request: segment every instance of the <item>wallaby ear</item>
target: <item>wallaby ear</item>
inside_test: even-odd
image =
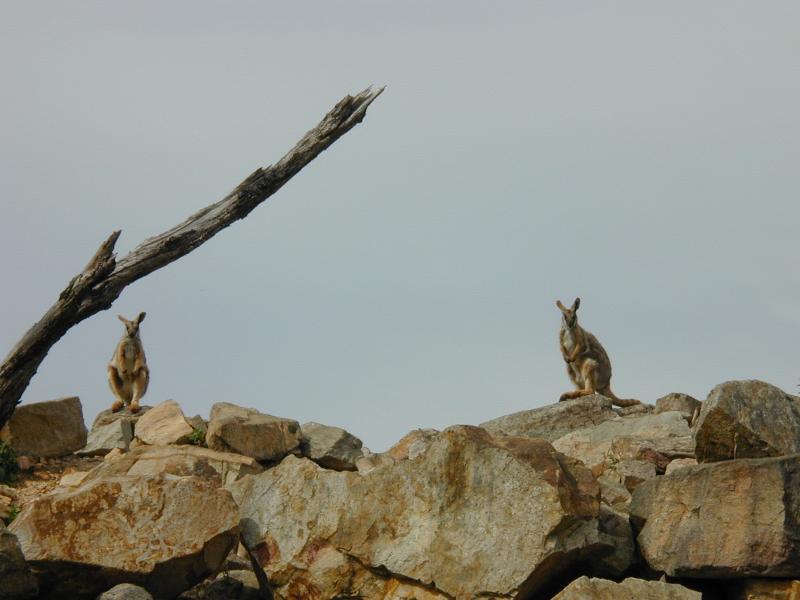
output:
[[[566,311],[566,309],[562,302],[559,300],[556,301],[556,305],[562,312]]]
[[[573,311],[577,311],[580,305],[580,299],[578,296],[573,303],[572,308]]]
[[[140,324],[144,320],[146,316],[146,312],[140,312],[137,318],[137,324]]]
[[[124,324],[129,322],[126,318],[121,315],[117,315],[117,318]]]

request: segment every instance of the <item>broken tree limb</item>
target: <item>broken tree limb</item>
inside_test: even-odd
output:
[[[274,165],[257,169],[221,200],[202,209],[177,226],[144,241],[123,258],[116,260],[113,249],[121,231],[115,231],[103,243],[81,273],[72,279],[51,308],[20,340],[0,365],[0,429],[8,421],[26,388],[50,349],[71,327],[102,310],[108,309],[128,285],[189,253],[235,221],[244,218],[254,209],[277,191],[312,160],[363,119],[369,106],[382,92],[383,88],[373,90],[369,88],[353,96],[347,96],[337,103],[318,125],[306,133],[300,141]]]

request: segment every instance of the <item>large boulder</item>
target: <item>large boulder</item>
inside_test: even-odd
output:
[[[788,394],[776,387],[762,381],[746,380],[742,381],[730,381],[716,386],[705,401],[693,429],[696,442],[697,459],[702,463],[740,458],[751,458],[777,456],[800,453],[800,398]]]
[[[187,421],[178,403],[173,400],[167,400],[152,408],[139,418],[135,425],[135,435],[142,443],[150,445],[165,445],[186,443],[193,432],[193,428]]]
[[[356,470],[356,461],[364,455],[362,448],[362,441],[345,430],[337,427],[328,426],[313,422],[309,422],[301,426],[302,434],[300,448],[301,454],[325,468],[337,470]]]
[[[18,537],[25,557],[39,578],[42,599],[70,598],[76,600],[93,599],[100,593],[119,583],[132,583],[144,587],[158,600],[172,598],[218,570],[228,554],[238,541],[239,511],[229,492],[202,478],[161,475],[157,477],[111,477],[90,482],[74,490],[53,493],[34,499],[12,523],[11,529]]]
[[[638,543],[642,554],[651,568],[671,576],[697,578],[728,578],[756,576],[800,578],[800,455],[787,457],[737,460],[683,467],[663,476],[643,482],[635,489],[629,509],[631,520],[638,531]]]
[[[583,576],[572,582],[563,590],[555,596],[553,600],[701,600],[701,593],[691,590],[680,585],[656,581],[649,581],[633,578],[629,578],[618,583],[608,580],[591,578]]]
[[[419,429],[413,430],[407,434],[391,447],[385,454],[387,456],[396,461],[405,460],[411,460],[424,453],[433,441],[437,439],[440,434],[438,430],[429,428],[427,429]]]
[[[207,447],[217,450],[236,453],[251,457],[259,461],[276,462],[288,454],[299,450],[301,439],[301,429],[297,421],[266,415],[254,409],[244,408],[233,404],[222,402],[213,405],[206,434]]]
[[[603,422],[599,424],[575,431],[557,439],[553,444],[556,450],[581,461],[599,475],[605,471],[616,442],[622,439],[647,442],[654,451],[667,458],[690,457],[694,456],[694,442],[688,425],[680,413],[673,411],[634,417],[620,418]],[[631,446],[628,441],[625,446]]]
[[[305,459],[288,456],[277,466],[261,474],[244,478],[229,486],[243,513],[243,539],[259,558],[282,597],[313,600],[355,596],[367,598],[422,598],[533,597],[544,582],[581,562],[613,553],[615,530],[604,538],[599,526],[599,486],[590,472],[576,461],[557,453],[546,440],[531,438],[492,438],[483,428],[460,426],[445,430],[414,460],[393,461],[363,473],[329,471]],[[385,593],[393,578],[410,588],[406,596],[392,596]]]
[[[179,476],[197,476],[216,481],[220,485],[232,483],[245,475],[262,473],[263,469],[259,463],[252,458],[237,454],[220,452],[196,446],[182,445],[178,446],[140,446],[123,455],[99,465],[88,474],[81,483],[113,476],[156,476],[162,473]]]
[[[485,422],[479,425],[494,435],[537,437],[543,438],[551,442],[577,429],[583,429],[610,420],[618,419],[618,415],[612,408],[611,400],[599,394],[595,394],[577,399],[570,400],[534,409],[521,411]]]
[[[79,397],[68,397],[60,399],[29,404],[23,404],[17,407],[7,425],[0,433],[0,438],[12,446],[18,454],[48,458],[66,456],[85,446],[87,439],[87,430],[84,423],[81,403]]]
[[[25,560],[16,537],[4,527],[0,520],[0,597],[4,600],[22,600],[36,598],[38,593],[38,587],[37,582]]]

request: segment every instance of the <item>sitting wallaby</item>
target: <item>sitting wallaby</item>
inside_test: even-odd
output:
[[[595,393],[608,397],[616,406],[625,407],[641,403],[636,399],[621,399],[615,396],[610,387],[612,370],[610,360],[606,352],[595,336],[578,325],[577,312],[580,305],[580,298],[576,298],[571,308],[566,308],[559,299],[556,304],[562,313],[562,324],[559,334],[560,348],[567,367],[568,376],[577,389],[562,394],[559,401],[577,398]]]
[[[119,342],[115,350],[107,369],[109,384],[117,399],[112,406],[112,411],[116,412],[127,405],[133,414],[140,410],[139,401],[146,392],[149,382],[149,371],[139,332],[139,326],[146,316],[146,312],[141,312],[135,321],[130,321],[118,314],[119,319],[125,325],[125,333]]]

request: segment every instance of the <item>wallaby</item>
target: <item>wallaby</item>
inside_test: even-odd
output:
[[[110,409],[115,413],[127,405],[133,414],[140,410],[139,402],[146,392],[149,382],[149,371],[138,328],[146,316],[146,312],[141,312],[134,321],[130,321],[118,314],[119,320],[125,325],[125,332],[118,344],[107,368],[109,384],[113,393],[117,398]]]
[[[577,389],[562,394],[559,401],[577,398],[595,393],[608,397],[616,406],[625,407],[641,403],[637,399],[621,399],[615,396],[610,387],[610,383],[612,372],[610,360],[606,352],[595,336],[578,325],[577,312],[580,305],[580,298],[576,298],[571,308],[566,308],[559,300],[555,303],[562,313],[562,322],[559,334],[560,348],[567,367],[568,376]]]

